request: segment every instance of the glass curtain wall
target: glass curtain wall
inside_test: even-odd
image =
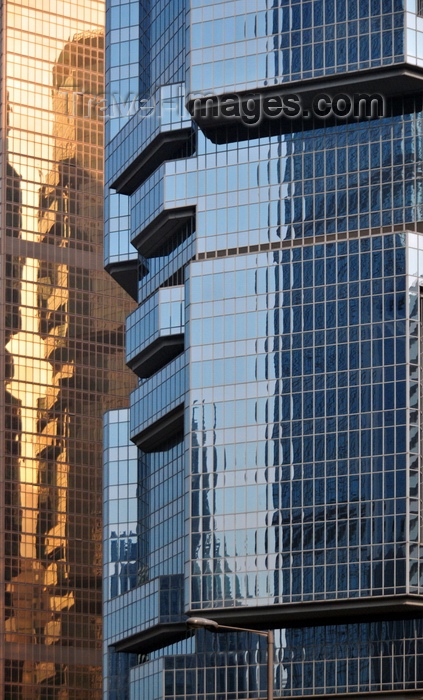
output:
[[[103,188],[103,159],[104,3],[94,1],[49,3],[45,0],[2,3],[2,61],[0,225],[1,303],[1,369],[4,388],[1,397],[1,548],[0,684],[5,700],[100,698],[101,686],[100,657],[101,633],[101,495],[102,415],[104,410],[125,405],[132,380],[124,369],[122,320],[131,308],[127,297],[102,270]]]

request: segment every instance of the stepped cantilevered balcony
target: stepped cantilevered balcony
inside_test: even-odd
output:
[[[156,293],[140,306],[128,317],[126,326],[127,334],[127,364],[140,378],[148,378],[184,350],[184,286],[160,288]]]
[[[131,394],[131,404],[130,439],[144,452],[149,452],[157,448],[162,442],[181,432],[184,424],[184,404],[187,387],[187,360],[186,353],[182,353],[145,381]]]
[[[184,107],[184,84],[174,84],[161,87],[150,99],[147,103],[142,103],[139,109],[112,141],[108,150],[107,167],[109,175],[107,185],[121,194],[130,195],[166,160],[189,156],[192,152],[194,134],[190,118]]]

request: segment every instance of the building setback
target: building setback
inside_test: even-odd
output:
[[[103,116],[98,107],[104,91],[104,8],[97,2],[65,3],[53,9],[48,3],[6,2],[2,5],[1,63],[2,67],[0,212],[1,318],[1,371],[3,380],[0,451],[1,556],[0,675],[1,697],[7,700],[98,700],[101,694],[101,575],[102,415],[105,410],[126,405],[132,379],[124,365],[123,320],[131,308],[130,299],[103,270]]]
[[[422,420],[423,150],[423,9],[417,0],[216,1],[211,0],[135,1],[124,4],[109,0],[106,27],[106,81],[109,115],[106,137],[106,267],[139,304],[125,325],[127,362],[139,379],[128,410],[111,411],[106,415],[104,537],[104,692],[107,700],[262,698],[266,696],[266,644],[264,638],[244,631],[218,634],[185,628],[187,616],[210,618],[224,625],[275,630],[274,697],[423,698],[422,546],[423,542]]]

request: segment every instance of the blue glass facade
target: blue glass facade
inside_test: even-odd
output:
[[[410,294],[406,274],[407,234],[386,235],[192,264],[189,279],[190,414],[192,486],[191,527],[191,609],[215,608],[232,604],[253,605],[397,594],[419,589],[418,577],[410,580],[406,554],[412,540],[407,505],[418,510],[418,499],[409,492],[407,466],[418,448],[416,414],[410,410],[413,389],[409,384],[407,359],[412,343],[408,329],[411,323],[418,324],[418,308]],[[207,355],[202,350],[212,336],[214,343]]]
[[[191,63],[190,88],[194,91],[223,89],[229,92],[234,87],[248,86],[255,88],[261,84],[284,82],[388,65],[404,61],[406,52],[404,27],[405,21],[404,0],[340,0],[290,1],[274,3],[260,3],[258,8],[237,2],[210,2],[206,0],[194,0],[191,4],[191,48],[190,57]]]
[[[230,92],[339,74],[405,63],[422,66],[423,54],[423,25],[416,12],[417,4],[412,0],[282,0],[278,2],[260,2],[255,5],[234,1],[192,0],[189,4],[189,64],[188,91],[195,94],[202,92]]]
[[[275,630],[274,680],[276,697],[386,693],[423,692],[422,548],[423,544],[422,417],[423,158],[422,99],[416,87],[423,64],[423,19],[414,0],[344,0],[225,2],[199,0],[137,4],[138,26],[123,30],[121,4],[109,0],[109,76],[130,73],[136,64],[138,111],[109,116],[106,179],[114,206],[106,233],[106,265],[124,285],[128,276],[139,307],[127,318],[127,363],[139,377],[128,412],[111,412],[105,419],[105,697],[109,700],[262,698],[266,696],[266,643],[250,632],[186,631],[186,616],[200,615],[231,626]],[[206,128],[190,106],[190,95],[265,94],[277,84],[301,91],[308,80],[323,94],[338,77],[348,84],[383,88],[384,116],[328,120],[300,116],[276,127],[234,131],[220,118]],[[138,36],[138,64],[125,44]]]

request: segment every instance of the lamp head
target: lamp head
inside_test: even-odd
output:
[[[191,617],[186,620],[187,627],[193,629],[203,628],[212,631],[217,631],[219,628],[219,624],[215,621],[207,618],[197,617]]]

